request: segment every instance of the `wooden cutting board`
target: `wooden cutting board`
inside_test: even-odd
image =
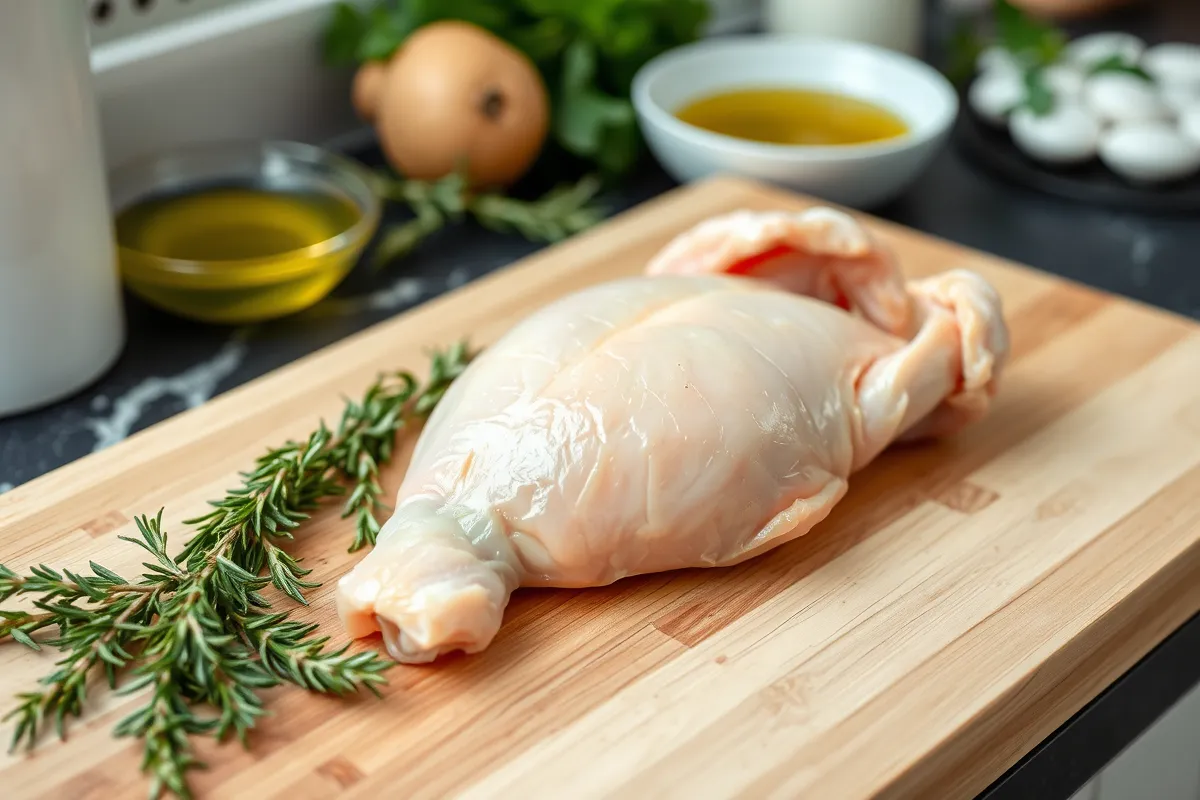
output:
[[[393,670],[386,699],[340,702],[279,689],[248,753],[233,745],[202,750],[212,768],[192,779],[201,796],[261,798],[711,796],[966,797],[982,789],[1200,607],[1200,328],[1189,321],[872,219],[913,277],[961,265],[980,271],[1002,291],[1014,339],[1014,358],[991,416],[953,441],[889,452],[861,475],[830,519],[804,538],[739,567],[634,578],[597,591],[519,591],[498,640],[483,655]],[[235,482],[235,473],[266,447],[305,433],[386,368],[425,366],[424,350],[469,335],[484,345],[532,309],[583,285],[634,272],[669,238],[702,218],[736,208],[801,208],[810,200],[727,178],[699,184],[648,203],[595,230],[357,335],[0,497],[0,562],[82,567],[89,558],[133,574],[140,556],[116,537],[132,530],[131,517],[164,507],[170,531]],[[4,797],[139,797],[144,791],[137,744],[109,736],[121,705],[108,698],[64,744],[46,742],[33,757],[8,756],[0,765]],[[333,513],[311,522],[295,549],[325,582],[309,614],[340,638],[329,590],[350,565],[348,525]],[[52,662],[8,643],[0,647],[0,690],[5,695],[28,687]],[[399,485],[399,465],[387,473],[388,487]]]

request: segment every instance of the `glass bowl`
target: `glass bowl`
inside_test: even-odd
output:
[[[300,247],[259,242],[264,250],[244,258],[170,257],[132,241],[118,224],[117,247],[121,274],[128,288],[149,303],[181,316],[211,323],[242,324],[280,317],[305,309],[327,296],[349,273],[380,221],[381,203],[373,189],[370,173],[357,163],[314,146],[290,142],[257,142],[196,145],[120,168],[109,176],[114,213],[120,222],[122,212],[147,200],[189,194],[211,188],[248,187],[269,193],[269,197],[299,196],[322,198],[346,212],[323,220],[329,237]],[[236,211],[229,211],[235,217],[226,221],[228,235],[236,235]]]

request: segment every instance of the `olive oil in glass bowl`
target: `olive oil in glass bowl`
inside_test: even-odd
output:
[[[380,220],[380,203],[371,186],[369,173],[354,162],[312,146],[287,142],[201,145],[117,170],[110,178],[120,270],[128,288],[148,302],[177,315],[210,323],[241,324],[276,318],[303,310],[324,298],[349,273]]]

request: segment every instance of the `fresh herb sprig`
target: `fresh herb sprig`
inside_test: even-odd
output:
[[[342,518],[355,516],[356,530],[350,552],[375,544],[379,528],[376,512],[387,507],[379,500],[382,490],[377,481],[379,467],[390,461],[397,436],[408,428],[413,421],[428,417],[454,381],[459,377],[474,356],[464,343],[460,343],[445,351],[432,354],[428,379],[423,386],[409,372],[400,372],[370,387],[358,403],[348,400],[336,434],[336,444],[330,449],[332,467],[350,486],[349,498],[344,507]]]
[[[1120,53],[1114,53],[1093,64],[1088,71],[1090,74],[1113,73],[1127,74],[1145,81],[1153,83],[1155,79],[1148,72],[1133,60]]]
[[[1042,68],[1053,63],[1060,57],[1067,40],[1066,35],[1059,29],[1022,11],[1007,0],[995,0],[994,14],[997,36],[1000,45],[1010,53],[1024,69]]]
[[[384,233],[374,251],[372,261],[377,269],[408,253],[426,237],[451,222],[458,222],[468,214],[485,227],[500,231],[515,231],[531,241],[556,242],[592,226],[603,218],[604,210],[592,201],[602,184],[596,175],[586,176],[573,184],[556,187],[536,200],[527,201],[492,192],[475,193],[470,190],[462,174],[455,173],[435,181],[420,181],[381,174],[376,181],[377,190],[383,198],[407,204],[415,214],[411,220],[391,228]]]
[[[187,772],[203,766],[191,749],[193,736],[235,737],[246,747],[250,731],[266,712],[260,692],[287,682],[311,691],[339,695],[365,690],[376,692],[391,662],[370,651],[351,653],[346,646],[332,650],[315,625],[293,621],[273,608],[262,592],[271,585],[299,603],[316,584],[304,578],[309,572],[281,546],[322,501],[349,493],[342,517],[356,517],[351,551],[374,542],[379,529],[376,512],[383,507],[377,470],[391,458],[396,436],[415,421],[428,415],[473,356],[463,343],[433,355],[429,379],[423,384],[407,371],[379,379],[358,403],[349,400],[336,432],[322,424],[305,442],[289,442],[261,457],[239,486],[212,504],[212,511],[188,523],[198,530],[176,558],[170,557],[161,515],[136,519],[139,537],[120,537],[142,548],[148,556],[135,582],[93,562],[88,575],[36,565],[24,576],[0,564],[0,603],[19,596],[32,599],[32,611],[0,611],[0,634],[33,649],[50,646],[64,653],[53,672],[40,680],[39,688],[19,695],[17,706],[5,717],[14,721],[13,746],[34,746],[48,723],[64,737],[68,719],[83,714],[92,673],[101,673],[109,687],[124,695],[146,692],[145,702],[117,724],[115,734],[143,739],[142,770],[151,777],[151,797],[167,792],[189,798]],[[33,636],[56,626],[58,635],[39,641]]]

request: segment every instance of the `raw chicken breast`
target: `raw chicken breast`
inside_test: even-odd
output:
[[[339,612],[354,637],[382,630],[389,652],[401,662],[424,662],[451,650],[480,651],[493,640],[511,592],[519,586],[597,587],[629,575],[682,568],[732,565],[805,534],[822,520],[846,492],[848,477],[898,437],[947,434],[985,413],[1008,346],[999,299],[982,278],[960,270],[906,286],[889,256],[850,217],[828,208],[796,214],[739,212],[707,221],[676,239],[651,262],[646,276],[610,282],[566,297],[534,313],[476,359],[447,392],[419,439],[393,515],[384,526],[375,549],[338,584]]]

